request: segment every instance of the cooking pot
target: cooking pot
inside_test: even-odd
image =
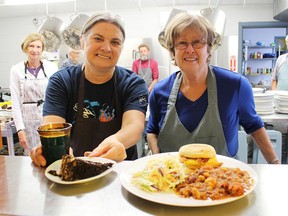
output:
[[[174,17],[178,14],[186,11],[184,10],[182,10],[173,8],[171,12],[170,13],[169,17],[163,29],[159,34],[158,36],[158,40],[160,44],[161,45],[165,48],[168,48],[166,47],[165,38],[165,34],[164,36],[165,29],[169,23],[173,18]]]
[[[46,46],[45,50],[49,52],[53,52],[58,50],[60,46],[61,42],[61,29],[63,25],[63,21],[56,17],[49,17],[49,16],[45,18],[41,26],[39,27],[38,32],[44,36],[46,44]]]
[[[69,47],[73,49],[81,49],[80,42],[81,31],[83,26],[89,18],[89,16],[84,14],[77,14],[65,28],[62,33],[62,36],[63,40],[67,45]]]
[[[226,22],[226,17],[225,13],[221,10],[217,8],[213,8],[209,7],[210,8],[205,8],[200,10],[201,15],[207,19],[208,19],[210,23],[211,23],[215,30],[221,37],[223,36]]]

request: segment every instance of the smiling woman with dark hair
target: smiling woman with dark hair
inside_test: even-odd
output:
[[[99,156],[118,161],[126,159],[132,160],[138,158],[136,145],[144,129],[145,117],[148,99],[148,91],[144,80],[131,71],[121,67],[116,66],[122,50],[125,37],[125,33],[122,21],[120,17],[107,11],[94,14],[85,24],[82,31],[81,42],[81,47],[85,54],[85,60],[83,64],[63,69],[54,74],[49,81],[43,113],[44,117],[44,123],[59,122],[67,122],[72,123],[71,140],[71,147],[75,156]],[[46,161],[42,155],[41,146],[31,152],[32,160],[38,165],[46,166]]]

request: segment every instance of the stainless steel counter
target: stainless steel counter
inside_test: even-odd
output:
[[[277,212],[282,213],[287,212],[287,200],[285,197],[288,191],[288,165],[251,165],[258,174],[259,182],[255,190],[247,196],[239,200],[226,204],[216,206],[204,207],[182,207],[168,206],[147,201],[137,197],[125,190],[121,185],[119,177],[122,169],[126,169],[124,165],[131,162],[122,162],[116,165],[115,170],[104,177],[86,184],[76,185],[60,185],[47,180],[44,174],[44,168],[39,168],[33,165],[29,157],[21,156],[0,156],[0,215],[51,215],[55,216],[60,215],[98,215],[102,216],[119,215],[131,216],[142,215],[179,215],[183,216],[190,215],[207,215],[236,216],[241,215],[250,216],[268,216],[275,215]]]

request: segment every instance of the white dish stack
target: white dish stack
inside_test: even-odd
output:
[[[256,112],[260,115],[264,115],[273,114],[274,112],[274,94],[268,93],[254,93],[254,99]]]
[[[275,111],[279,113],[288,114],[288,91],[275,91],[274,96],[275,94],[274,98],[275,104]]]
[[[264,89],[262,88],[252,88],[253,92],[253,94],[263,93],[264,91]]]

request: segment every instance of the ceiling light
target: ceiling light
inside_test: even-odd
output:
[[[69,2],[74,0],[4,0],[4,5],[23,5],[40,4],[50,3],[65,2]]]

